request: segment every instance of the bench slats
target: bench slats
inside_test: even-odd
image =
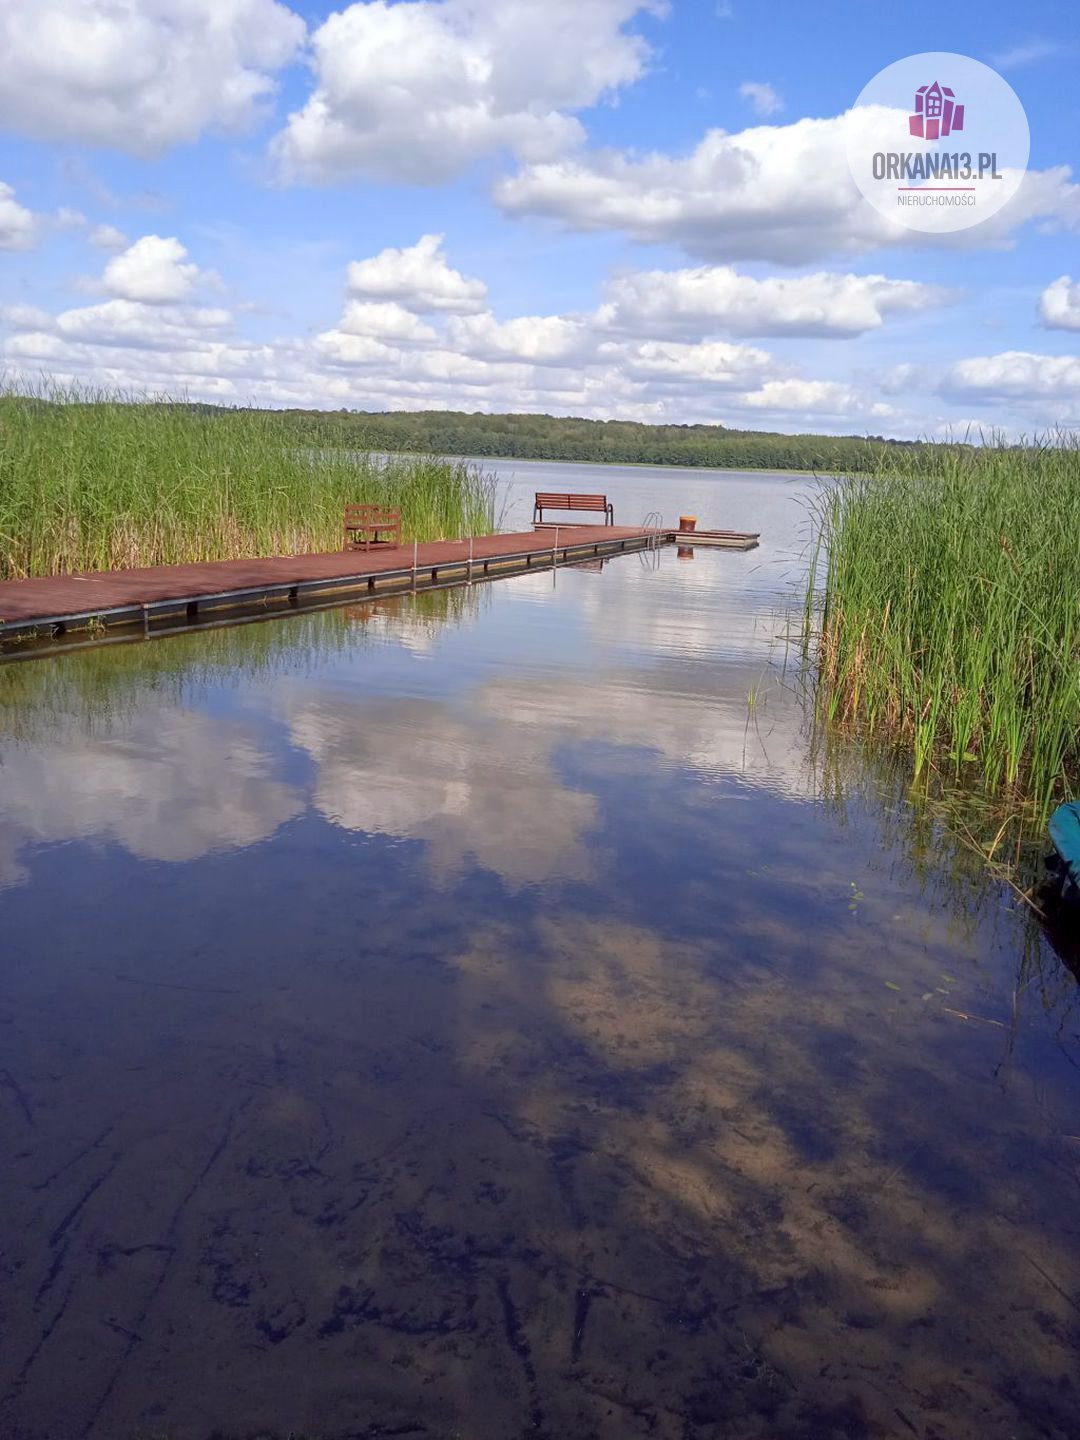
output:
[[[605,513],[605,524],[613,524],[613,505],[604,494],[558,492],[535,492],[534,511],[534,521],[542,519],[544,509],[556,509],[572,511],[591,511]]]
[[[605,495],[599,494],[537,492],[536,499],[542,503],[554,506],[556,502],[565,502],[565,508],[571,508],[575,506],[594,508],[606,508],[607,501]]]
[[[369,503],[347,503],[344,508],[345,549],[360,548],[369,549],[372,543],[379,544],[400,545],[400,508]]]

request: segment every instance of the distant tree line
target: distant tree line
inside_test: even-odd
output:
[[[799,435],[733,430],[717,425],[651,425],[626,421],[602,421],[535,414],[492,414],[445,411],[400,412],[322,411],[291,411],[307,441],[356,449],[445,455],[751,469],[861,472],[875,470],[887,449],[912,446],[915,442],[887,440],[883,437]]]

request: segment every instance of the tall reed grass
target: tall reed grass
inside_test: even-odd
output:
[[[816,656],[820,703],[829,720],[857,723],[870,733],[910,749],[916,778],[933,770],[973,776],[991,793],[1024,795],[1043,814],[1070,789],[1080,769],[1080,453],[1076,437],[1058,436],[1051,442],[1026,445],[945,446],[890,455],[888,466],[874,475],[843,479],[825,487],[815,507],[817,541],[806,598],[804,637]]]
[[[358,454],[333,448],[308,426],[303,437],[287,416],[273,411],[219,409],[43,381],[33,389],[0,385],[0,578],[336,549],[342,545],[342,505],[347,501],[370,501],[400,506],[403,538],[432,539],[490,532],[495,522],[495,481],[472,464],[429,457]]]

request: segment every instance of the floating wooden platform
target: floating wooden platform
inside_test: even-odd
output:
[[[760,539],[760,532],[738,532],[722,530],[695,530],[691,532],[673,532],[673,538],[680,546],[711,546],[746,551],[758,547]]]
[[[713,529],[706,530],[696,529],[692,532],[673,530],[662,531],[665,541],[672,541],[682,545],[691,545],[710,546],[744,551],[759,547],[760,532],[738,532],[729,530]],[[536,521],[533,530],[553,531],[567,528],[552,522]]]
[[[76,640],[83,643],[165,633],[209,621],[230,622],[247,614],[261,615],[340,600],[356,594],[422,588],[619,553],[671,541],[673,532],[591,524],[558,527],[558,535],[546,530],[362,550],[87,573],[0,582],[0,660],[33,653],[33,640]]]

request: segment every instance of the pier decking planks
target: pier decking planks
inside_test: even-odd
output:
[[[397,580],[406,585],[439,583],[440,574],[484,575],[496,567],[525,566],[552,558],[557,539],[551,532],[528,532],[443,541],[378,549],[223,561],[0,581],[0,642],[28,634],[120,626],[246,607],[269,602],[288,603],[377,588]],[[557,560],[611,554],[657,542],[670,543],[672,532],[591,524],[558,527]]]

